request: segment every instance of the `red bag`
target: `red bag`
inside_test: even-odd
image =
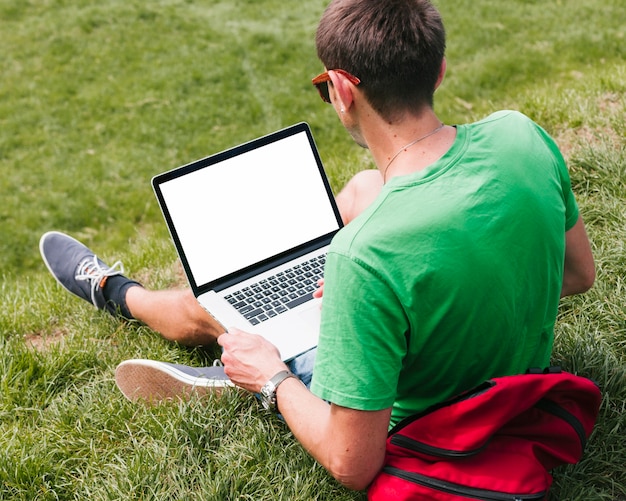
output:
[[[599,387],[591,380],[562,371],[557,367],[544,371],[532,370],[527,374],[494,378],[461,395],[402,421],[391,430],[387,440],[385,465],[368,489],[369,501],[432,500],[450,501],[455,500],[518,501],[546,499],[552,480],[550,470],[559,465],[579,462],[598,415],[601,398]]]

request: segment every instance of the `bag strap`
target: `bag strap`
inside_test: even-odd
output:
[[[499,377],[488,380],[474,388],[427,410],[404,419],[388,433],[388,449],[393,450],[392,436],[398,443],[398,437],[405,437],[409,440],[417,440],[429,448],[462,452],[480,451],[493,436],[507,426],[507,433],[519,434],[542,433],[549,425],[550,415],[558,417],[560,424],[569,423],[580,440],[580,453],[593,429],[599,410],[601,395],[597,384],[590,379],[564,372],[556,366],[545,370],[532,370],[525,374]],[[563,432],[570,433],[559,425],[556,429]]]

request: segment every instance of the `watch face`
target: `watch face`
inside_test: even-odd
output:
[[[276,392],[279,385],[286,379],[290,377],[296,377],[288,370],[284,370],[273,376],[260,390],[262,405],[263,403],[264,408],[271,410],[276,410],[277,406],[277,401]]]
[[[263,398],[269,398],[271,397],[273,393],[273,389],[269,387],[270,386],[266,384],[266,385],[262,387],[260,392]]]
[[[274,386],[268,383],[261,388],[261,402],[264,408],[269,410],[274,408],[276,399],[275,390]]]

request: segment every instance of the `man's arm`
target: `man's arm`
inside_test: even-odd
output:
[[[292,378],[288,378],[277,388],[277,408],[296,437],[313,457],[346,487],[357,490],[366,488],[381,468],[384,460],[386,439],[391,412],[390,408],[378,411],[361,411],[329,404],[312,394],[304,385]],[[232,329],[218,338],[218,342],[224,349],[222,357],[226,373],[235,384],[257,394],[263,385],[277,373],[286,368],[274,346],[262,337]]]
[[[371,482],[382,467],[385,453],[385,445],[391,412],[390,408],[378,411],[363,411],[351,409],[332,404],[328,404],[314,395],[294,379],[290,379],[278,387],[277,400],[280,412],[296,437],[312,456],[330,472],[340,483],[349,488],[357,490],[365,489]]]
[[[584,292],[591,288],[595,280],[595,267],[590,245],[582,218],[580,216],[577,222],[570,230],[566,232],[566,244],[564,270],[561,297],[563,297]]]

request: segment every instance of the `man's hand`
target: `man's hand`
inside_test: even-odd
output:
[[[251,392],[258,393],[264,384],[268,382],[273,376],[288,367],[281,360],[279,352],[275,346],[261,336],[247,333],[238,329],[233,328],[227,333],[223,334],[218,338],[218,342],[224,349],[221,359],[224,365],[226,375],[237,385]]]
[[[383,465],[388,425],[392,408],[375,411],[361,411],[329,404],[315,396],[302,383],[290,378],[280,385],[277,391],[277,399],[281,414],[294,434],[307,450],[336,478],[349,489],[365,489]],[[236,385],[257,394],[263,385],[277,373],[287,368],[280,358],[278,350],[263,337],[246,333],[237,329],[232,329],[227,333],[220,336],[217,341],[224,349],[222,357],[226,373]]]
[[[323,278],[319,280],[318,279],[317,286],[318,284],[318,289],[316,289],[313,293],[313,297],[318,299],[323,297],[323,292],[324,284],[324,280]]]

